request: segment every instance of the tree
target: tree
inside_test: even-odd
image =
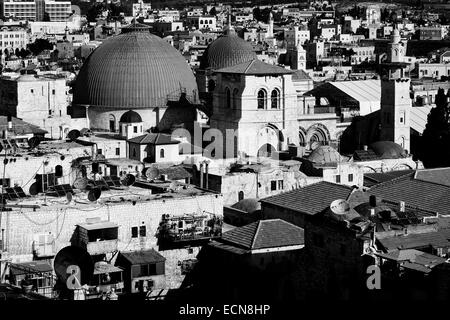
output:
[[[447,101],[450,96],[450,89],[446,96],[444,89],[440,88],[435,101],[436,107],[431,110],[428,116],[428,120],[420,142],[418,148],[417,156],[423,163],[426,168],[445,167],[450,166],[450,103]]]
[[[214,16],[216,16],[217,12],[216,13],[216,8],[213,6],[209,12],[209,15]]]
[[[36,39],[36,41],[30,44],[28,44],[28,50],[32,52],[33,55],[39,55],[42,51],[47,50],[52,50],[53,48],[53,46],[48,40],[44,39]]]

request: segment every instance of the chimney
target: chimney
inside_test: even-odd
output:
[[[369,203],[371,207],[375,207],[377,206],[376,201],[376,196],[374,195],[370,195],[369,199]]]
[[[400,201],[399,206],[400,212],[405,212],[405,203],[404,201]]]
[[[368,151],[368,146],[366,145],[364,145],[363,148],[364,151]]]
[[[200,173],[200,188],[203,188],[203,164],[201,161],[199,165],[200,167],[199,171]]]

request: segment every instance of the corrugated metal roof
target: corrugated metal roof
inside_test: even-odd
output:
[[[381,80],[358,80],[356,81],[341,81],[331,82],[329,83],[342,91],[356,100],[360,101],[375,102],[380,102],[381,98]],[[375,109],[371,112],[376,111]]]
[[[431,232],[418,234],[409,234],[378,239],[377,239],[387,251],[402,249],[408,249],[421,248],[429,246],[446,248],[444,247],[450,247],[450,229],[442,229],[435,232]]]
[[[221,73],[241,74],[250,75],[277,75],[292,74],[293,71],[277,66],[266,63],[261,61],[257,59],[252,59],[254,60],[244,62],[239,64],[224,68],[219,69],[214,72]]]

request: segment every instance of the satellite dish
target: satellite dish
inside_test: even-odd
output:
[[[91,189],[88,193],[88,197],[89,201],[93,202],[97,201],[100,197],[101,196],[101,192],[100,188],[93,188],[95,189]]]
[[[69,193],[66,193],[67,203],[70,203],[72,201],[73,197],[72,193],[71,192],[67,192]]]
[[[345,200],[341,199],[336,199],[338,200],[335,200],[331,203],[330,208],[333,213],[337,215],[343,215],[349,213],[350,209],[350,207],[349,203]]]
[[[85,190],[87,188],[88,184],[88,180],[85,178],[79,178],[74,181],[73,187],[80,190]]]
[[[69,140],[74,141],[80,137],[81,135],[80,131],[75,129],[70,131],[69,132],[67,136]]]
[[[121,181],[124,186],[130,186],[134,184],[136,179],[134,175],[130,174],[127,174],[123,180]]]
[[[30,149],[34,149],[35,148],[39,145],[41,141],[38,137],[35,136],[28,139],[28,144]]]
[[[80,269],[81,285],[88,284],[93,275],[94,269],[94,264],[91,257],[87,251],[80,247],[74,246],[69,246],[60,250],[55,257],[54,262],[54,269],[56,274],[61,281],[65,284],[67,280],[70,275],[67,271],[69,266],[78,266]]]
[[[160,175],[158,168],[154,167],[150,167],[146,170],[145,174],[148,179],[151,180],[157,179]]]
[[[34,196],[38,194],[39,192],[38,184],[35,182],[32,184],[31,185],[29,189],[29,194]]]
[[[92,133],[90,129],[86,128],[82,128],[80,132],[81,136],[85,136],[89,137],[91,134]]]

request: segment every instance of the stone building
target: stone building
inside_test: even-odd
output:
[[[0,113],[3,115],[9,115],[20,118],[47,131],[49,137],[59,139],[65,138],[70,129],[81,129],[84,122],[72,121],[71,117],[67,114],[70,98],[69,88],[66,84],[66,78],[50,75],[39,75],[26,74],[13,77],[3,76],[0,80]]]

